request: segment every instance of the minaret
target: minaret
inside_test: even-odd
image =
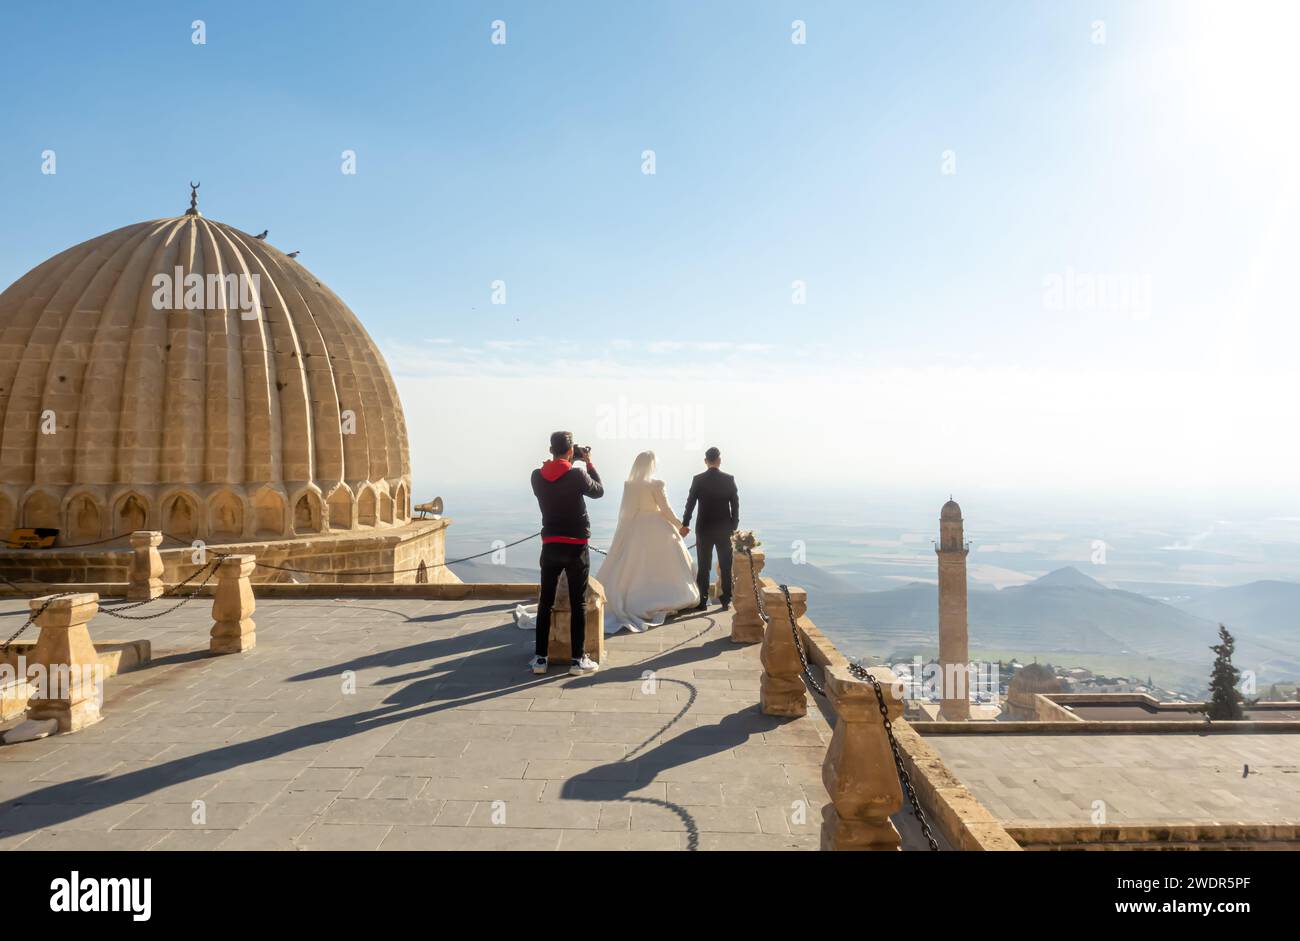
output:
[[[940,520],[940,539],[936,549],[938,565],[939,617],[939,658],[941,670],[941,697],[940,720],[965,721],[970,719],[969,700],[967,597],[966,559],[968,550],[963,537],[963,522],[959,505],[951,499],[942,508]]]

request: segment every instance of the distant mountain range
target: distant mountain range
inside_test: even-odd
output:
[[[1290,641],[1300,639],[1300,584],[1288,582],[1267,580],[1253,582],[1238,586],[1210,590],[1193,600],[1177,606],[1192,615],[1227,624],[1231,630],[1235,624],[1255,634]]]
[[[1181,609],[1133,592],[1109,588],[1069,566],[1052,572],[1022,586],[968,593],[971,649],[1052,659],[1056,663],[1089,665],[1140,677],[1155,675],[1167,686],[1199,689],[1208,675],[1218,622],[1226,623],[1238,642],[1234,661],[1240,669],[1253,671],[1260,683],[1292,679],[1300,675],[1300,631],[1294,626],[1300,606],[1300,584],[1260,582],[1214,591]],[[834,596],[824,599],[828,611],[819,612],[821,597],[810,600],[810,615],[833,636],[858,634],[885,656],[937,648],[937,599],[934,585],[913,584],[886,591]]]

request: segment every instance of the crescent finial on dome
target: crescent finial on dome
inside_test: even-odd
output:
[[[197,208],[197,191],[201,183],[190,182],[191,191],[190,206],[185,215],[192,215],[197,216],[201,215]]]

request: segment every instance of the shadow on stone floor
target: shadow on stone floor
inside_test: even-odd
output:
[[[293,681],[339,676],[343,671],[417,663],[436,658],[456,658],[404,676],[384,678],[377,685],[404,683],[377,708],[297,726],[244,742],[230,744],[119,775],[90,775],[41,787],[23,796],[0,803],[0,834],[15,835],[52,827],[119,804],[138,801],[159,790],[201,778],[218,775],[244,765],[281,758],[302,748],[330,743],[387,726],[440,713],[570,678],[565,673],[515,682],[526,661],[519,640],[522,632],[510,624],[427,640],[395,650],[368,655],[288,678]],[[575,681],[572,686],[640,681],[644,670],[684,665],[717,657],[730,641],[720,638],[696,647],[675,646],[661,655],[653,651],[640,661]],[[753,720],[743,714],[723,720],[721,737],[709,726],[691,731],[689,741],[704,744],[711,732],[716,742],[742,743],[750,733],[741,734],[741,724]],[[454,693],[462,684],[446,680],[472,675],[470,694],[433,703],[439,693]],[[665,769],[685,759],[657,749],[653,765]],[[43,811],[37,820],[25,819],[23,808],[40,805]],[[458,611],[461,617],[483,609]],[[717,743],[716,751],[735,746]],[[177,663],[193,659],[182,654]],[[680,816],[686,811],[668,808]]]

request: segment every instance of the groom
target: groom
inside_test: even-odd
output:
[[[699,588],[700,602],[692,611],[703,611],[707,604],[714,549],[716,549],[721,570],[720,596],[721,610],[726,611],[730,606],[732,586],[732,534],[738,529],[738,492],[734,477],[720,471],[721,455],[718,448],[710,447],[705,454],[706,471],[693,478],[679,534],[684,537],[689,533],[691,517],[698,501],[699,511],[696,537],[698,566],[697,581]]]

